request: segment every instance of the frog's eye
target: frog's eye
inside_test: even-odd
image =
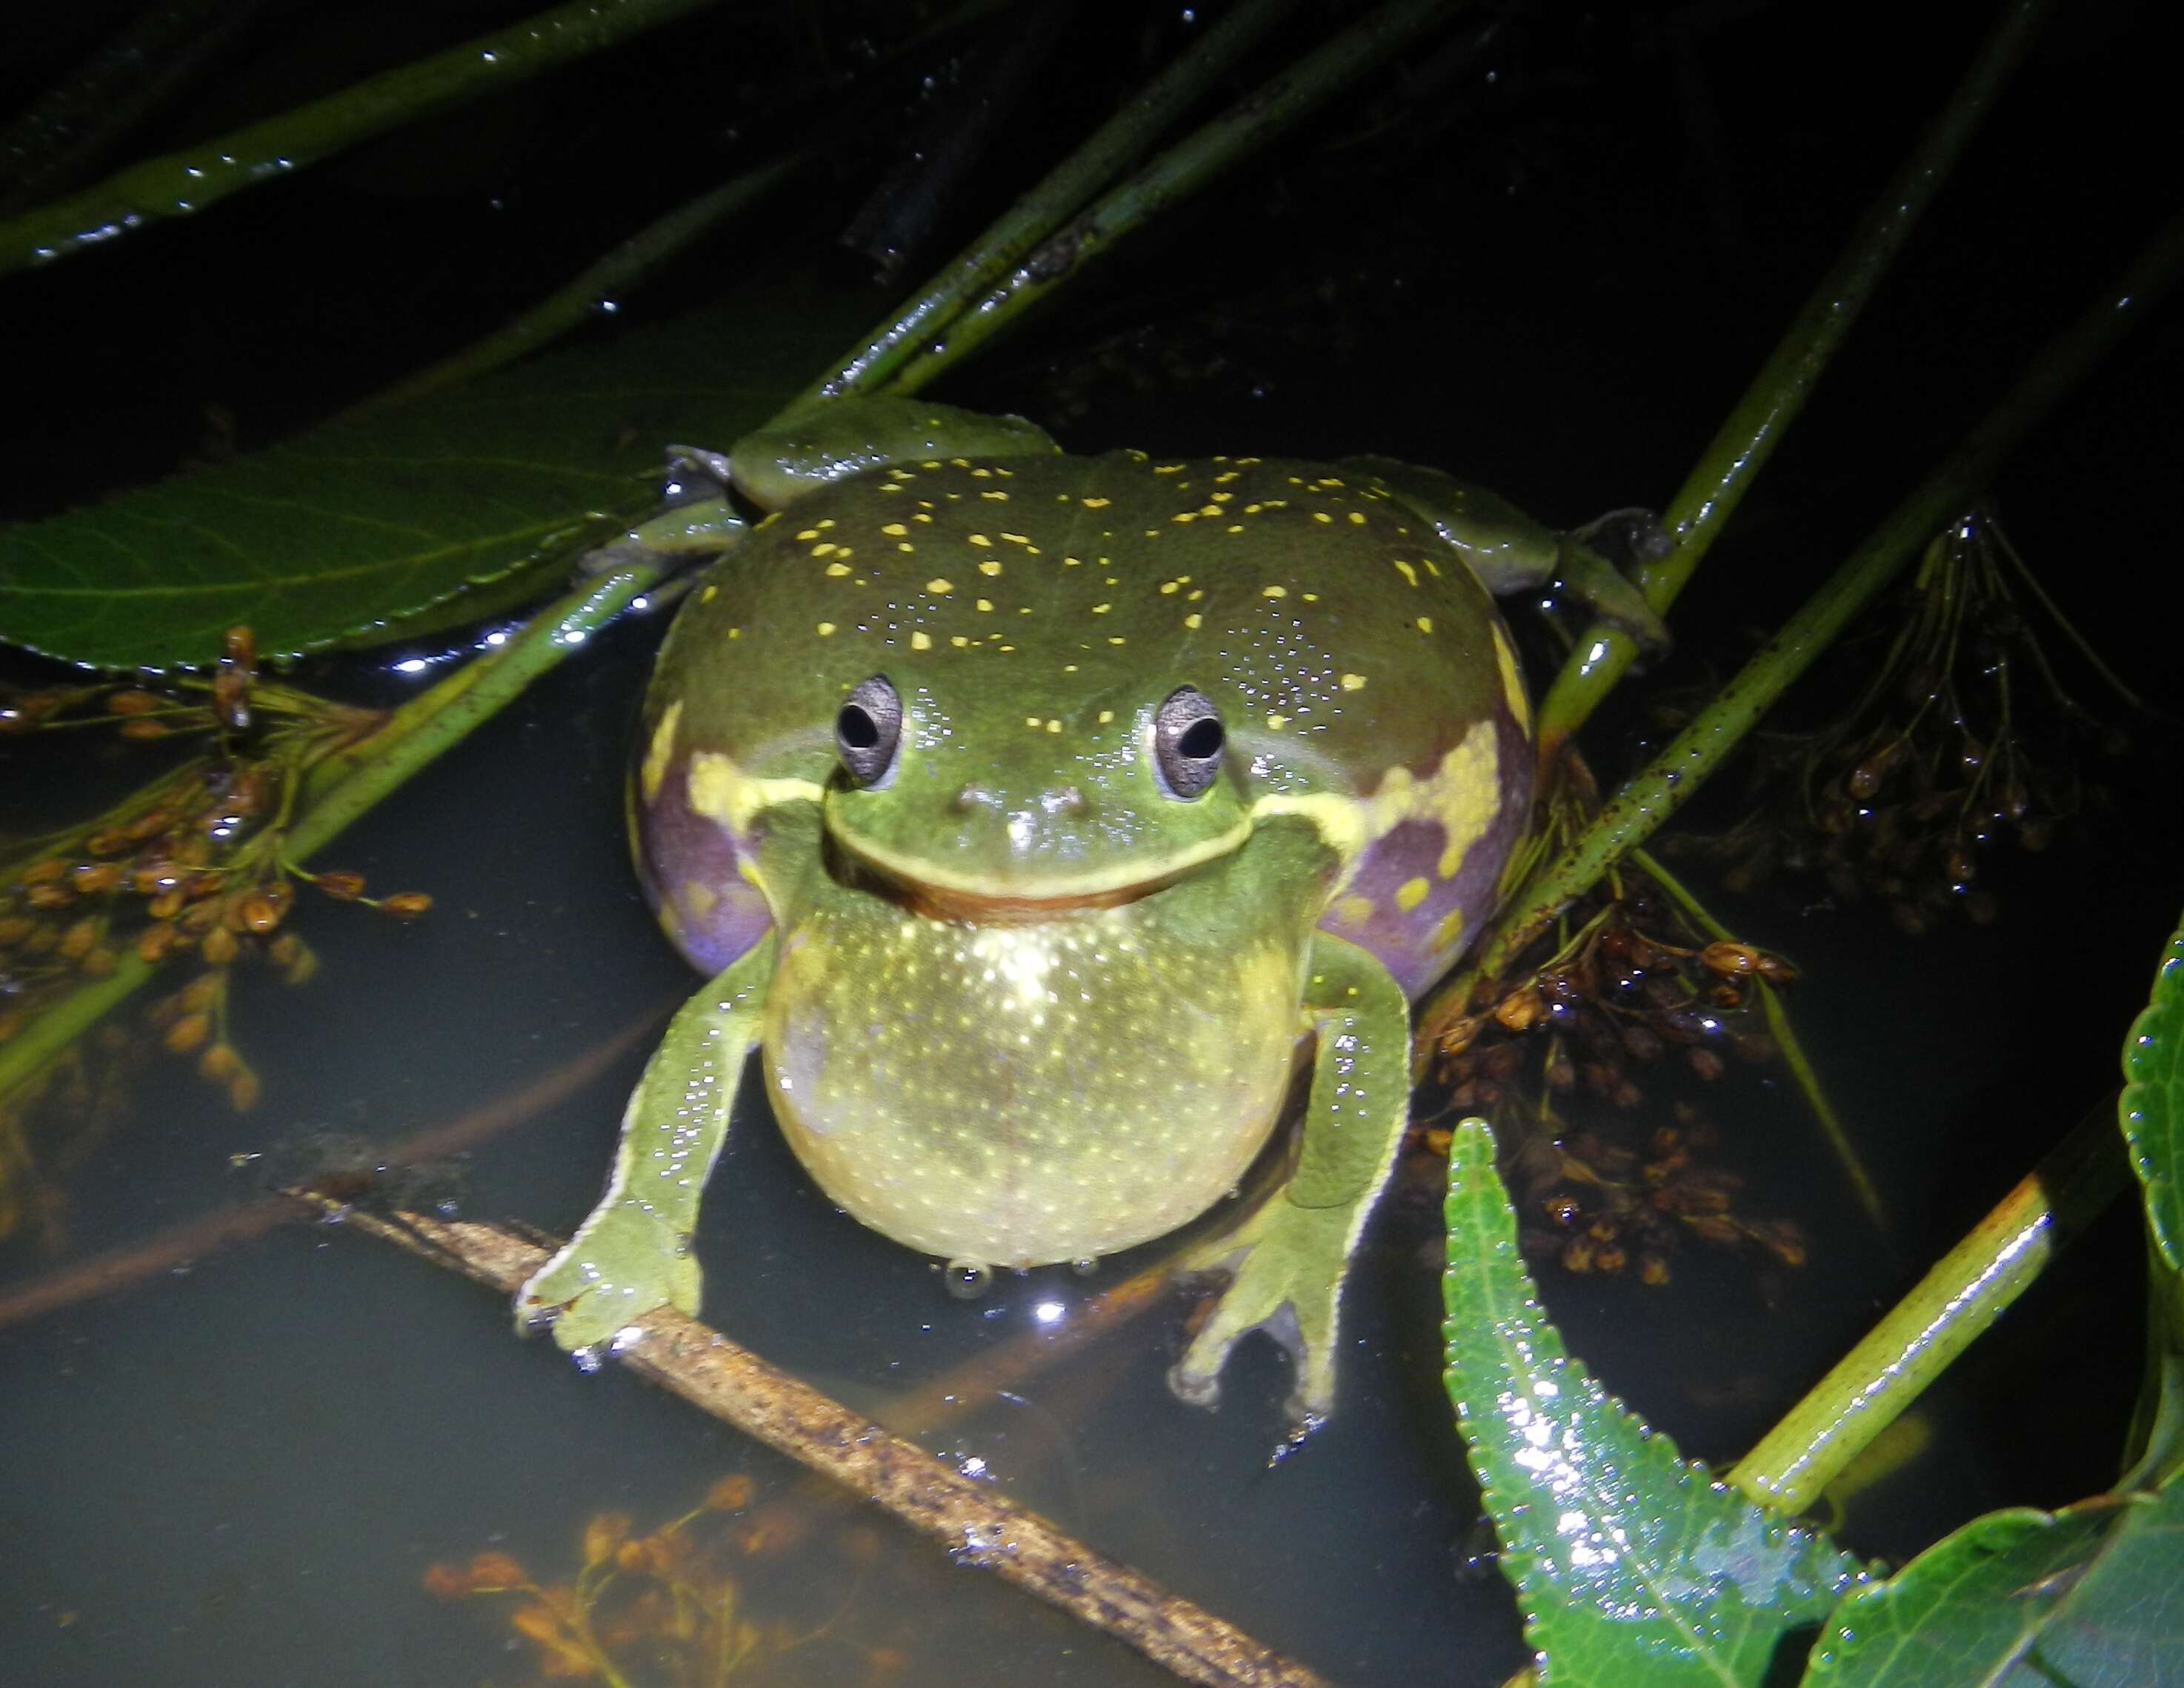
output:
[[[900,739],[902,713],[900,696],[885,676],[875,676],[855,686],[840,708],[835,725],[838,753],[845,769],[855,784],[869,787],[879,783],[893,770]]]
[[[1216,705],[1196,688],[1186,686],[1173,691],[1154,713],[1154,760],[1162,786],[1170,795],[1185,801],[1201,796],[1213,783],[1218,772],[1225,734]]]

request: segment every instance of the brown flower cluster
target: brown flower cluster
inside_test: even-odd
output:
[[[1989,510],[1966,515],[1933,540],[1896,614],[1892,639],[1876,667],[1867,640],[1846,646],[1838,666],[1852,673],[1849,709],[1808,733],[1754,735],[1754,783],[1759,806],[1724,836],[1680,838],[1671,848],[1723,861],[1727,887],[1742,891],[1780,871],[1821,876],[1838,901],[1883,900],[1899,929],[1915,936],[1953,910],[1983,925],[1997,917],[1997,900],[1981,868],[1991,850],[2007,840],[2029,853],[2044,850],[2060,828],[2107,795],[2079,774],[2086,749],[2120,755],[2128,741],[2064,689],[2035,626],[2044,618],[2080,653],[2086,667],[2131,710],[2139,704],[2055,611]]]
[[[1804,1247],[1794,1227],[1781,1220],[1746,1218],[1734,1210],[1741,1179],[1712,1160],[1719,1139],[1686,1100],[1672,1099],[1675,1126],[1650,1128],[1637,1117],[1649,1090],[1663,1084],[1719,1081],[1732,1061],[1771,1063],[1780,1052],[1755,1016],[1758,991],[1795,977],[1783,958],[1750,944],[1694,930],[1688,913],[1646,874],[1627,868],[1569,916],[1575,935],[1515,984],[1482,983],[1469,1013],[1444,1037],[1439,1069],[1453,1111],[1490,1117],[1529,1253],[1580,1273],[1635,1273],[1650,1285],[1669,1282],[1670,1255],[1685,1240],[1757,1248],[1783,1266],[1802,1264]],[[1416,1146],[1445,1155],[1446,1133],[1426,1130]],[[1571,1110],[1585,1115],[1581,1128],[1565,1121]]]

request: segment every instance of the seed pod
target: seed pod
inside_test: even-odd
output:
[[[1647,1252],[1640,1256],[1639,1275],[1641,1282],[1649,1287],[1663,1287],[1670,1281],[1670,1271],[1666,1259],[1658,1253]]]
[[[107,706],[114,713],[127,716],[142,716],[161,706],[165,700],[153,694],[137,688],[131,688],[114,693],[107,699]]]
[[[170,829],[175,825],[177,818],[174,811],[163,805],[154,809],[130,824],[126,830],[130,838],[141,843]]]
[[[155,921],[170,921],[181,911],[184,903],[184,894],[178,887],[161,892],[153,898],[148,906],[148,912]]]
[[[89,835],[85,841],[85,850],[93,857],[103,857],[114,855],[128,848],[131,841],[125,832],[111,828],[99,830]]]
[[[247,1067],[235,1074],[229,1083],[229,1096],[231,1106],[237,1112],[246,1112],[254,1107],[260,1097],[262,1086],[257,1075]]]
[[[65,907],[74,900],[74,894],[65,884],[48,881],[29,885],[25,893],[25,900],[32,908],[48,911]]]
[[[1720,1056],[1711,1048],[1699,1046],[1688,1050],[1687,1059],[1693,1072],[1702,1081],[1711,1082],[1717,1080],[1723,1075],[1724,1066]]]
[[[170,923],[160,922],[147,926],[138,935],[136,948],[138,957],[148,962],[156,963],[163,958],[172,947],[178,934],[175,927]]]
[[[111,977],[116,967],[114,951],[103,945],[97,945],[85,953],[78,962],[78,970],[86,978],[98,979]]]
[[[71,883],[78,894],[86,895],[96,894],[113,889],[121,883],[123,871],[118,864],[107,861],[78,863],[71,877]]]
[[[23,941],[35,928],[35,922],[26,916],[0,916],[0,949],[10,947]]]
[[[1771,952],[1761,951],[1758,966],[1758,975],[1769,984],[1786,983],[1797,977],[1796,968],[1782,957]]]
[[[243,928],[252,933],[263,933],[270,932],[278,926],[282,917],[281,911],[264,892],[254,892],[242,898],[237,906],[237,917]]]
[[[224,967],[233,961],[239,952],[239,940],[234,932],[224,925],[216,927],[205,933],[202,944],[202,954],[207,963],[216,967]]]
[[[87,953],[97,942],[100,933],[100,922],[94,916],[86,916],[74,922],[62,934],[58,947],[58,952],[65,960],[78,960]]]
[[[344,870],[334,870],[318,874],[314,882],[317,889],[325,894],[340,900],[352,900],[361,895],[365,888],[365,881],[361,874]]]
[[[397,894],[382,900],[379,905],[382,911],[399,919],[412,919],[422,915],[431,908],[432,900],[427,893],[410,892]]]
[[[199,975],[182,989],[177,995],[185,1011],[194,1011],[208,1009],[220,996],[226,987],[226,976],[217,972],[209,972]]]
[[[176,1020],[167,1030],[164,1040],[166,1048],[174,1054],[187,1053],[203,1043],[211,1030],[210,1017],[200,1011],[188,1013]]]
[[[155,740],[171,735],[172,729],[163,721],[147,716],[140,716],[125,721],[120,730],[121,737],[134,740]]]
[[[1708,944],[1700,953],[1701,962],[1711,971],[1724,977],[1744,977],[1757,971],[1759,964],[1759,952],[1754,946],[1741,943],[1718,941]]]
[[[19,875],[20,883],[27,888],[58,881],[67,871],[68,864],[57,856],[47,856],[33,862]]]
[[[1613,1243],[1607,1243],[1599,1247],[1595,1254],[1594,1263],[1596,1270],[1607,1274],[1620,1274],[1627,1263],[1627,1256],[1620,1245]]]
[[[246,670],[254,668],[256,659],[255,638],[248,626],[238,625],[226,630],[223,637],[222,662]]]
[[[1570,1240],[1563,1250],[1562,1262],[1565,1269],[1574,1274],[1584,1274],[1591,1272],[1595,1251],[1595,1245],[1588,1236],[1580,1235]]]

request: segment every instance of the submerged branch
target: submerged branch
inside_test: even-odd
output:
[[[1326,1679],[1269,1650],[1237,1629],[1064,1534],[1050,1521],[1000,1498],[990,1489],[771,1365],[697,1320],[663,1309],[648,1315],[641,1333],[616,1351],[621,1365],[879,1506],[942,1545],[957,1564],[988,1570],[1126,1643],[1188,1681],[1229,1688],[1314,1688]],[[549,1250],[491,1225],[405,1214],[390,1219],[356,1212],[344,1223],[510,1295],[545,1262]],[[332,1215],[338,1205],[305,1191],[296,1197]]]
[[[1781,340],[1706,448],[1663,515],[1663,526],[1675,543],[1668,557],[1641,566],[1637,582],[1654,610],[1666,612],[1802,409],[1830,360],[2023,58],[2048,10],[2050,0],[2010,0],[1950,101],[1869,207],[1860,226],[1806,300]],[[1628,637],[1602,624],[1587,628],[1540,707],[1539,738],[1543,762],[1581,724],[1635,659],[1635,646]]]
[[[1808,1510],[1833,1479],[1917,1399],[1921,1392],[2034,1281],[2059,1248],[2129,1187],[2130,1178],[2110,1104],[2094,1110],[1834,1367],[1724,1479],[1761,1505],[1791,1514]]]

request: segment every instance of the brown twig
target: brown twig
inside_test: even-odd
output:
[[[696,1320],[665,1309],[649,1314],[644,1329],[616,1351],[622,1365],[877,1504],[945,1546],[955,1563],[992,1572],[1136,1649],[1185,1680],[1221,1688],[1327,1688],[1325,1678],[1271,1651],[1223,1620],[1163,1590],[1136,1570],[1100,1555],[1038,1515],[1012,1505],[982,1485],[772,1366]],[[346,1223],[510,1295],[544,1262],[548,1250],[490,1224],[406,1214],[386,1217],[357,1211]],[[298,1190],[295,1197],[323,1213],[340,1211],[326,1199]]]
[[[267,1196],[198,1216],[138,1243],[96,1255],[0,1295],[0,1329],[21,1323],[158,1277],[228,1245],[250,1240],[298,1217],[296,1204],[287,1196]],[[662,1011],[655,1006],[608,1037],[521,1090],[397,1143],[385,1152],[386,1165],[398,1167],[457,1154],[527,1121],[596,1078],[636,1043],[657,1034]]]

